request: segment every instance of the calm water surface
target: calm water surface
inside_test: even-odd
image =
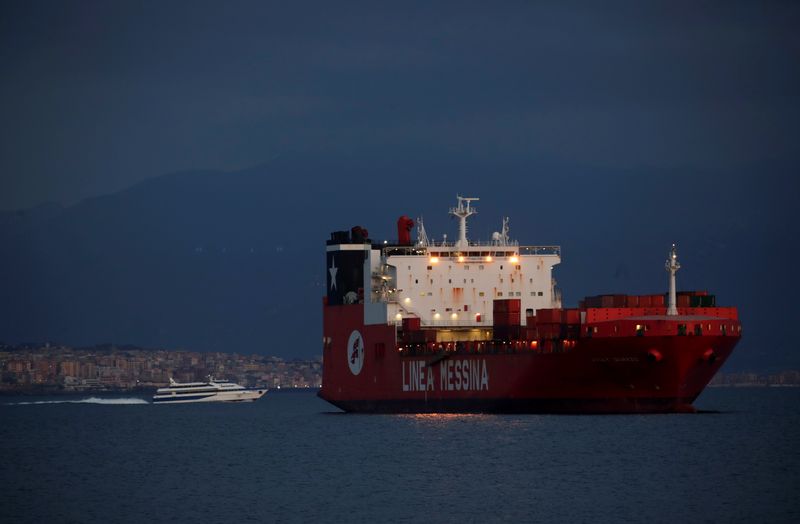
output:
[[[343,415],[311,393],[270,393],[256,403],[154,406],[135,398],[0,398],[0,522],[172,522],[371,521],[476,522],[500,520],[598,522],[800,522],[800,389],[708,389],[695,405],[712,413],[689,415],[616,416],[456,415]]]

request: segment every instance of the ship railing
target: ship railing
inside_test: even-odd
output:
[[[487,325],[486,323],[477,322],[473,319],[460,319],[442,318],[429,320],[421,319],[420,324],[422,328],[437,328],[458,327],[462,327],[478,329],[488,329],[492,328],[491,324]],[[393,320],[389,323],[397,326],[402,326],[402,320]]]
[[[499,257],[517,254],[524,256],[553,255],[561,256],[561,246],[519,246],[515,244],[501,245],[490,243],[475,243],[471,242],[468,249],[458,248],[454,244],[442,245],[431,245],[427,247],[411,246],[388,246],[383,248],[384,256],[413,256],[428,255],[435,252],[441,257],[455,258],[463,254],[470,258],[476,258],[488,256]],[[474,256],[470,253],[478,253]]]

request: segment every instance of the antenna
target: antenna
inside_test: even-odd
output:
[[[448,213],[459,218],[460,222],[459,227],[459,240],[455,243],[456,247],[464,249],[468,247],[469,245],[466,234],[467,232],[466,218],[478,212],[477,210],[471,207],[471,202],[480,200],[479,198],[469,197],[462,197],[457,194],[458,203],[457,207],[451,208]]]
[[[509,234],[508,236],[509,226],[508,227],[509,217],[502,217],[502,225],[501,232],[494,232],[492,235],[492,244],[498,246],[505,246],[509,245]]]
[[[428,237],[424,226],[422,217],[417,217],[417,247],[429,247],[429,242]]]

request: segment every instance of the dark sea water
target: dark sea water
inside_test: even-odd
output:
[[[766,389],[708,389],[695,405],[711,413],[637,416],[343,415],[311,393],[271,392],[256,403],[152,406],[141,399],[114,397],[0,398],[0,522],[113,522],[359,522],[378,521],[441,522],[523,521],[528,522],[800,522],[800,388]]]

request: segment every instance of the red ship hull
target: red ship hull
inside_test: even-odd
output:
[[[675,319],[658,315],[639,316],[647,310],[608,310],[622,312],[618,317],[580,325],[580,332],[570,340],[562,337],[541,337],[542,328],[516,340],[482,342],[411,344],[402,342],[394,325],[364,325],[364,304],[324,305],[324,362],[323,383],[319,396],[345,411],[379,413],[469,412],[509,413],[657,413],[693,411],[692,404],[731,353],[739,339],[740,327],[733,308],[720,308],[725,314],[719,316],[697,315],[699,310],[686,309]],[[356,374],[349,363],[353,332],[357,332],[363,354]],[[647,322],[648,332],[642,332],[642,322]]]

